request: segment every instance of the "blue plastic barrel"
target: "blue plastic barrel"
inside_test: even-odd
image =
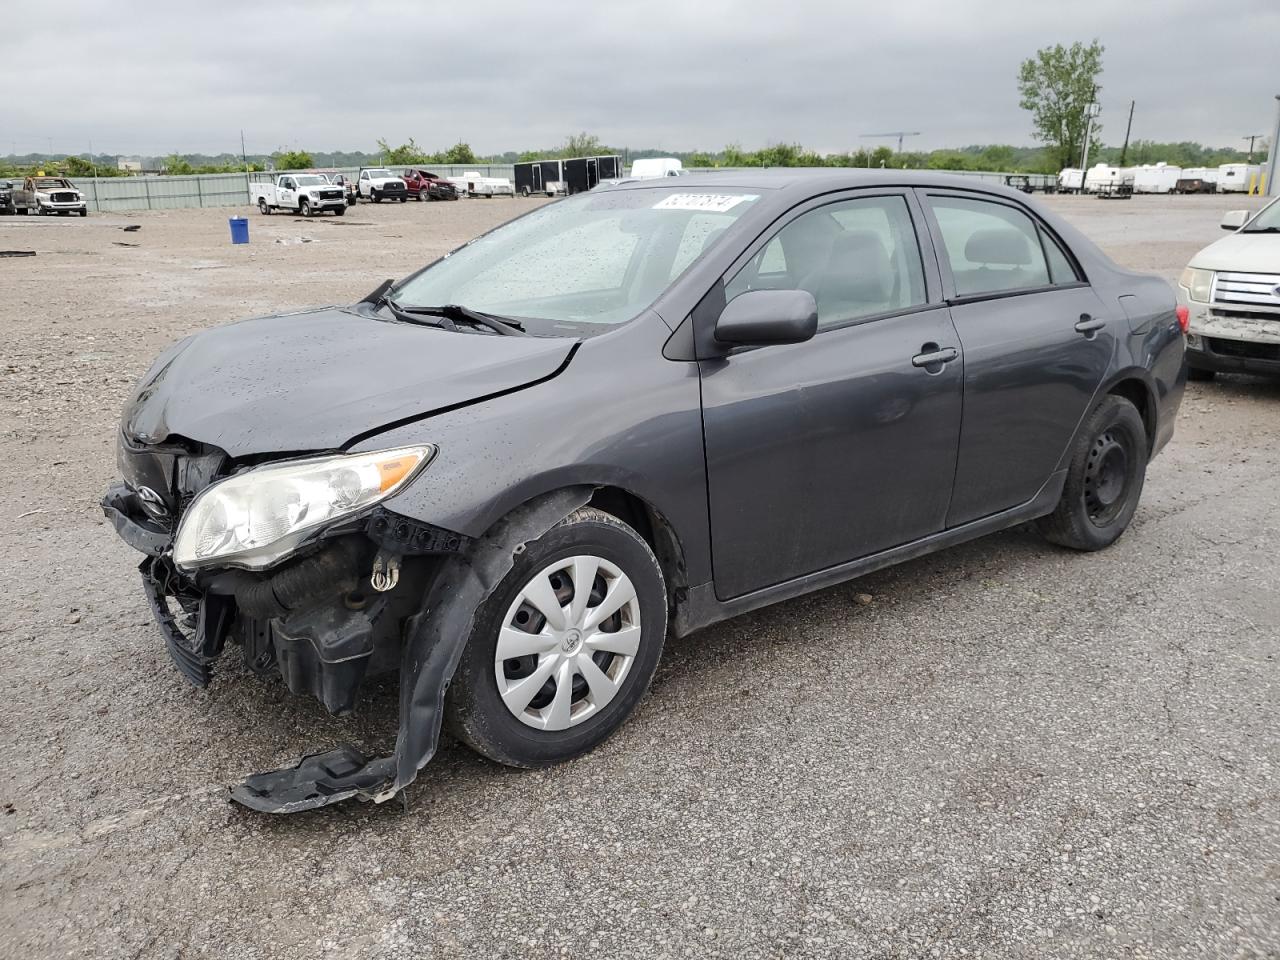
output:
[[[231,217],[229,221],[232,244],[249,244],[249,222],[247,218],[239,217]]]

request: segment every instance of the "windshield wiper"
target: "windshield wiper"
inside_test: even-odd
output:
[[[1243,232],[1248,233],[1280,233],[1280,226],[1269,226],[1266,227],[1250,229],[1246,227]]]
[[[416,314],[439,316],[454,322],[463,322],[488,328],[501,335],[529,336],[521,322],[513,318],[482,312],[457,304],[447,304],[442,306],[422,307],[400,307],[400,309]]]
[[[375,309],[385,307],[397,320],[418,325],[435,327],[457,332],[457,327],[450,318],[442,317],[443,322],[432,322],[423,318],[417,309],[400,305],[387,293],[394,285],[394,281],[387,279],[358,303],[368,303]]]
[[[521,322],[515,319],[473,310],[467,307],[455,304],[427,307],[402,305],[389,296],[388,292],[394,285],[393,281],[387,280],[359,302],[372,304],[374,308],[386,307],[398,320],[455,331],[459,322],[487,328],[501,335],[529,336]],[[433,323],[423,317],[439,317],[444,323]]]

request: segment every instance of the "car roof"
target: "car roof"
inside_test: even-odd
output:
[[[1020,198],[1020,194],[1003,185],[1003,174],[997,180],[928,171],[906,170],[886,168],[871,169],[857,168],[763,168],[759,170],[688,172],[683,176],[646,179],[625,179],[607,189],[614,190],[641,189],[693,189],[728,188],[820,193],[837,190],[881,186],[931,187],[985,191]]]

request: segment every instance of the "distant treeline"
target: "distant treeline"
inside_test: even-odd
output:
[[[544,150],[511,151],[489,156],[477,155],[462,141],[438,153],[419,149],[413,140],[396,147],[379,140],[377,152],[277,151],[269,155],[251,155],[247,158],[250,170],[349,167],[380,164],[507,164],[533,159],[614,154],[622,154],[626,160],[669,156],[679,158],[686,167],[886,167],[915,169],[972,170],[1024,173],[1058,173],[1046,148],[1003,145],[971,145],[963,148],[896,152],[887,146],[849,152],[821,154],[797,144],[777,143],[750,152],[733,143],[716,152],[650,149],[636,150],[606,146],[593,136],[583,134],[570,137],[561,146]],[[1190,142],[1164,143],[1140,139],[1129,144],[1123,163],[1130,165],[1164,162],[1177,166],[1211,166],[1248,159],[1245,151]],[[113,177],[131,175],[118,169],[118,156],[102,154],[55,157],[30,154],[0,158],[0,177],[18,177],[40,170],[52,175]],[[143,171],[179,175],[244,171],[245,159],[231,153],[214,155],[188,154],[141,158]],[[1090,162],[1121,163],[1121,147],[1103,146],[1092,154]],[[1266,144],[1260,144],[1253,154],[1255,163],[1266,159]]]

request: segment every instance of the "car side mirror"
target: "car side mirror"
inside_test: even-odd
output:
[[[1250,211],[1244,209],[1228,211],[1223,217],[1221,223],[1221,228],[1225,230],[1237,230],[1244,226],[1250,219]]]
[[[728,303],[717,320],[714,329],[714,338],[719,342],[728,345],[757,345],[799,343],[811,339],[816,333],[818,318],[816,303],[812,294],[804,290],[754,290],[741,294]]]

